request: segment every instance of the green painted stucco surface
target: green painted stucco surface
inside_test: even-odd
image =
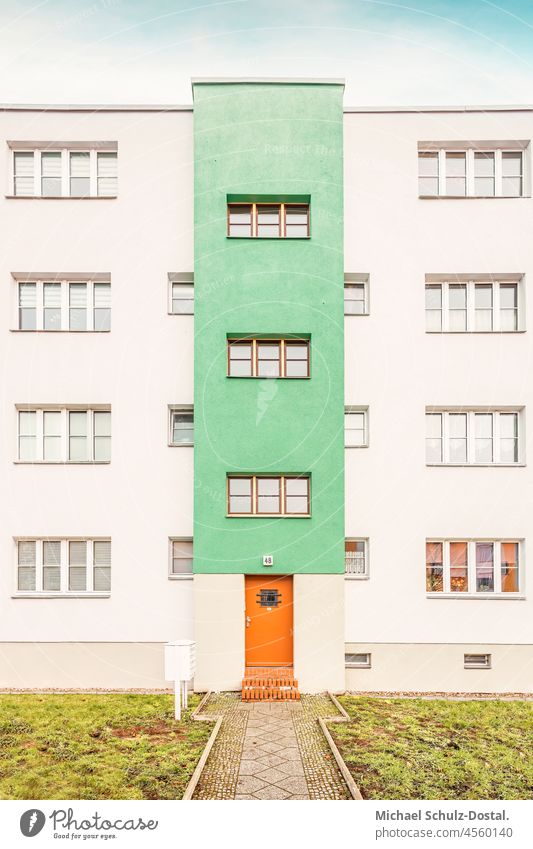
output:
[[[273,574],[344,572],[344,395],[342,86],[338,85],[225,84],[209,83],[194,86],[195,221],[195,324],[194,571],[208,573],[263,573],[262,554],[274,555]],[[227,473],[311,473],[311,518],[227,518],[226,481]],[[311,340],[311,379],[305,380],[227,378],[226,340],[232,334],[309,335]],[[296,240],[227,238],[226,217],[227,197],[286,197],[310,195],[311,238]]]

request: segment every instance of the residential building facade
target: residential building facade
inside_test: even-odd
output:
[[[0,263],[0,359],[2,366],[0,529],[0,687],[163,687],[163,644],[170,639],[195,639],[197,656],[196,689],[239,689],[248,668],[292,668],[301,691],[527,692],[533,684],[533,608],[530,596],[533,480],[528,461],[533,391],[528,375],[533,304],[526,294],[533,252],[530,238],[533,108],[363,109],[343,107],[343,85],[335,80],[196,80],[191,107],[3,107],[0,114],[5,190],[0,200],[3,241]]]

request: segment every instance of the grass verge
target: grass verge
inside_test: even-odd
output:
[[[352,719],[346,724],[329,723],[329,729],[364,798],[409,800],[428,799],[479,799],[500,800],[533,798],[533,704],[529,702],[425,700],[419,699],[389,699],[345,695],[338,698]]]
[[[191,721],[190,715],[199,702],[199,696],[189,697],[189,709],[178,724],[174,719],[173,696],[156,694],[17,694],[0,696],[0,798],[9,799],[180,799],[200,757],[212,729],[212,723]]]

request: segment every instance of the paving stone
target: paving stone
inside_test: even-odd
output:
[[[276,743],[272,742],[264,742],[258,746],[262,751],[267,753],[274,754],[283,749],[283,747]]]
[[[297,793],[301,794],[307,792],[307,783],[305,777],[301,776],[291,776],[289,777],[284,777],[284,779],[278,782],[276,785],[288,791],[292,795]]]
[[[267,782],[271,784],[276,784],[287,776],[276,768],[272,767],[264,769],[262,772],[257,773],[257,777],[261,780]]]
[[[262,756],[256,758],[256,762],[262,764],[266,767],[274,767],[286,763],[283,757],[273,754],[268,755],[260,752],[256,754],[262,754]]]
[[[238,778],[236,792],[240,794],[253,794],[266,786],[266,783],[254,776],[247,775]]]
[[[318,717],[329,718],[337,712],[326,695],[312,696],[303,695],[300,702],[273,703],[242,703],[237,693],[212,694],[204,708],[203,716],[213,718],[222,715],[221,727],[194,794],[194,799],[273,799],[292,800],[321,799],[349,799],[350,795],[317,721]]]
[[[270,800],[282,800],[290,798],[291,795],[289,791],[283,789],[275,785],[270,785],[256,792],[253,796],[257,799]]]
[[[250,775],[254,775],[260,772],[265,770],[265,765],[255,760],[242,759],[240,765],[239,776]]]
[[[282,761],[278,764],[277,768],[286,775],[300,776],[304,776],[304,771],[303,766],[300,760],[293,760],[289,761]]]

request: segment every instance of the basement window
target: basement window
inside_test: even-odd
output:
[[[371,668],[371,653],[345,653],[345,668]]]
[[[491,654],[464,654],[464,669],[491,669]]]

